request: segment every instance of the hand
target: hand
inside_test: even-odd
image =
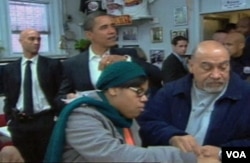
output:
[[[67,99],[71,99],[76,98],[76,94],[74,93],[71,93],[67,94],[66,98],[67,96]]]
[[[109,65],[110,64],[111,64],[115,62],[122,61],[126,61],[126,59],[127,57],[123,55],[118,55],[112,54],[114,55],[106,55],[103,57],[102,58],[99,64],[99,65],[98,69],[101,70],[105,69],[105,67]]]
[[[10,162],[15,162],[24,163],[24,159],[22,157],[20,153],[17,149],[16,147],[12,146],[7,146],[3,147],[0,153],[0,161],[1,163]]]
[[[218,147],[209,145],[204,145],[206,146],[202,146],[201,149],[200,156],[204,157],[208,157],[213,158],[219,160],[220,160],[219,155],[219,151],[222,150]]]
[[[81,96],[77,93],[70,93],[66,95],[66,99],[61,99],[61,102],[62,100],[65,104],[69,104],[70,103],[79,97]]]
[[[197,161],[198,159],[197,163],[220,163],[220,161],[216,159],[208,157],[198,157]]]
[[[121,55],[111,54],[113,55],[109,55],[107,56],[108,60],[110,60],[112,63],[120,61],[126,61],[127,57],[127,55]]]
[[[181,151],[186,152],[193,152],[198,156],[200,154],[200,150],[201,146],[197,143],[194,137],[190,135],[186,135],[184,136],[174,136],[170,139],[169,143],[173,146],[174,146],[180,149]]]

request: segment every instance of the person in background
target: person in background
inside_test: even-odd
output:
[[[230,23],[226,24],[226,26],[224,28],[224,29],[227,33],[236,32],[237,32],[237,25],[234,23]]]
[[[139,147],[139,142],[138,127],[133,119],[137,117],[142,112],[147,101],[148,80],[146,75],[142,68],[133,62],[128,62],[122,61],[111,64],[105,68],[97,82],[96,86],[98,90],[88,91],[80,98],[76,99],[65,107],[59,117],[50,141],[44,162],[158,162],[181,163],[189,163],[185,159],[186,153],[182,153],[179,149],[172,147],[153,147],[145,148]],[[219,161],[200,157],[198,163],[213,163]],[[191,163],[197,162],[194,156],[190,162]]]
[[[226,48],[220,43],[212,40],[200,42],[195,50],[189,63],[189,70],[191,74],[177,81],[166,84],[157,93],[147,104],[145,110],[138,119],[140,127],[140,134],[143,144],[147,146],[166,145],[170,145],[178,148],[184,152],[189,152],[198,153],[205,157],[211,157],[220,161],[219,153],[220,154],[221,147],[250,147],[250,99],[250,85],[234,73],[230,73],[230,55]]]
[[[162,67],[163,82],[165,83],[176,80],[188,74],[188,71],[186,67],[187,61],[187,60],[185,57],[188,45],[188,40],[186,37],[182,36],[177,36],[171,40],[173,52],[164,60]]]
[[[11,140],[12,139],[6,136],[1,135],[0,138],[0,163],[14,162],[17,163],[24,163],[24,160],[20,153],[16,147],[12,145]]]
[[[245,17],[241,18],[237,23],[237,26],[236,31],[241,33],[245,36],[246,44],[249,44],[250,42],[250,17]]]
[[[239,75],[242,79],[246,80],[249,75],[250,77],[250,61],[248,61],[244,59],[244,55],[247,55],[247,52],[245,46],[245,39],[243,34],[236,32],[233,33],[229,33],[225,39],[224,44],[224,45],[229,52],[229,53],[231,57],[230,62],[232,71]]]
[[[213,40],[220,42],[222,44],[223,44],[228,33],[227,31],[223,30],[218,30],[216,31],[215,31],[212,37],[212,41]]]
[[[41,40],[40,33],[34,29],[26,29],[21,32],[19,40],[23,50],[23,54],[22,58],[8,64],[4,69],[4,112],[8,122],[7,121],[8,128],[11,134],[12,141],[14,146],[17,147],[26,162],[42,162],[50,135],[55,122],[55,116],[61,111],[54,105],[54,99],[59,89],[61,78],[61,62],[58,60],[52,59],[39,55],[39,51]]]
[[[237,23],[237,30],[236,28],[237,32],[238,32],[242,33],[245,37],[245,49],[248,51],[250,51],[250,17],[244,17],[240,19]],[[244,60],[249,61],[250,61],[250,53],[246,53],[243,57]]]
[[[142,60],[137,57],[136,50],[132,48],[111,48],[117,44],[117,33],[116,28],[114,22],[114,18],[106,13],[97,11],[92,13],[87,16],[84,23],[84,27],[85,35],[91,42],[90,48],[80,54],[70,58],[63,62],[64,71],[63,76],[63,80],[56,100],[59,107],[62,108],[67,104],[63,101],[76,97],[77,93],[88,90],[92,90],[96,88],[95,86],[98,79],[103,69],[108,65],[118,61],[122,61],[135,62],[144,68],[146,72],[149,77],[151,94],[154,94],[161,86],[161,74],[160,69]]]

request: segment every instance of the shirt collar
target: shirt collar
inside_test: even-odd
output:
[[[230,79],[225,88],[224,93],[221,97],[222,98],[227,98],[235,100],[237,100],[243,97],[243,93],[246,86],[245,81],[242,80],[237,74],[233,73],[230,74]],[[175,84],[179,86],[174,88],[177,88],[173,91],[173,95],[184,94],[186,95],[184,96],[190,97],[190,93],[193,82],[193,76],[194,75],[190,74],[175,82]]]
[[[93,49],[92,51],[92,46],[90,46],[89,49],[89,61],[94,59],[97,58],[101,58],[101,56],[94,53]],[[108,50],[102,54],[107,54],[105,53],[110,54],[110,50]]]
[[[22,63],[22,65],[27,64],[25,63],[29,60],[33,62],[32,63],[36,64],[38,60],[38,55],[37,55],[32,58],[30,58],[30,59],[23,56],[22,59],[21,65]]]

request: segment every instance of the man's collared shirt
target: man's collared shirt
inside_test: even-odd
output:
[[[203,144],[207,131],[210,121],[211,114],[214,109],[214,105],[218,98],[222,96],[225,92],[227,88],[227,84],[220,93],[209,93],[200,89],[196,87],[195,83],[193,81],[191,92],[192,106],[191,111],[187,125],[186,129],[185,131],[191,135],[195,137],[198,144],[203,145]]]
[[[101,74],[101,72],[103,71],[99,70],[99,64],[102,58],[106,56],[110,55],[110,50],[108,50],[101,55],[98,55],[93,52],[92,47],[91,45],[89,48],[89,64],[90,78],[93,85],[95,88],[98,79]],[[128,55],[125,54],[124,56],[126,56],[126,61],[131,62],[132,60],[132,58]]]
[[[89,49],[89,64],[90,78],[93,85],[95,88],[98,79],[101,74],[101,72],[103,71],[99,70],[99,64],[102,58],[103,57],[110,54],[109,50],[104,53],[105,54],[99,55],[95,54],[92,49],[92,46],[90,46]]]
[[[38,80],[37,68],[38,60],[38,55],[30,59],[28,59],[24,57],[22,57],[21,64],[21,85],[19,98],[16,106],[18,110],[24,111],[23,110],[23,102],[24,94],[23,85],[25,73],[25,69],[27,60],[28,60],[32,61],[31,65],[30,63],[32,75],[32,89],[33,105],[34,113],[36,113],[40,112],[44,110],[50,109],[51,107],[48,102],[40,86],[40,84]]]

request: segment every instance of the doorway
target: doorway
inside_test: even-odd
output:
[[[234,11],[230,12],[214,13],[204,14],[202,15],[203,19],[203,40],[208,40],[212,38],[213,33],[217,30],[221,30],[225,28],[228,23],[234,23],[236,24],[240,18],[248,16],[250,16],[250,11],[248,10],[244,10],[240,11]]]

